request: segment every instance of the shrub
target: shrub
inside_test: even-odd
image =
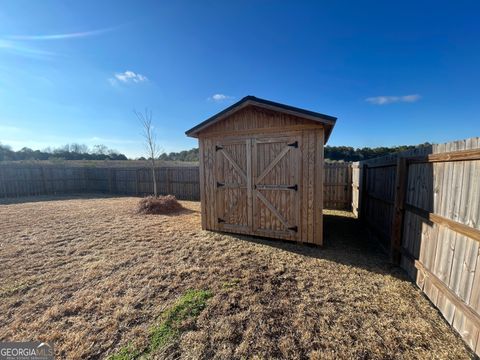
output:
[[[169,214],[177,212],[183,209],[183,207],[177,200],[175,196],[171,195],[164,196],[157,196],[159,197],[149,196],[144,198],[139,201],[137,208],[137,213],[146,214]]]

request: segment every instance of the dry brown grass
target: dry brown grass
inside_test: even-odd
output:
[[[41,201],[0,205],[0,340],[36,339],[54,341],[58,358],[103,358],[129,343],[139,347],[146,346],[148,330],[159,314],[189,289],[211,289],[213,296],[197,319],[182,324],[183,332],[171,345],[156,354],[156,358],[276,358],[347,359],[440,358],[463,359],[473,357],[458,337],[420,292],[395,268],[390,267],[383,256],[365,242],[361,231],[350,217],[326,215],[326,236],[329,244],[323,249],[280,242],[207,232],[200,229],[199,203],[181,202],[189,211],[176,216],[138,215],[132,213],[138,198],[45,199]]]

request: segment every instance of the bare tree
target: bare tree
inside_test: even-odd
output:
[[[152,122],[152,111],[147,109],[146,108],[144,113],[134,110],[134,113],[139,121],[142,127],[142,134],[145,140],[145,144],[149,159],[151,162],[152,175],[153,179],[154,196],[157,197],[158,195],[157,191],[157,187],[155,167],[155,161],[160,154],[161,150],[158,145],[156,140],[156,136]]]

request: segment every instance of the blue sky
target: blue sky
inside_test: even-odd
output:
[[[167,152],[193,148],[197,142],[184,136],[184,131],[246,95],[252,95],[336,116],[338,120],[328,144],[359,147],[442,142],[480,135],[480,35],[479,6],[474,2],[368,1],[158,1],[47,1],[2,0],[0,4],[0,142],[16,149],[26,146],[36,149],[76,142],[91,145],[102,143],[133,157],[142,155],[143,151],[140,129],[132,110],[152,109],[160,146]]]

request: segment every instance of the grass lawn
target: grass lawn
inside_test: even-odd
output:
[[[401,358],[410,359],[467,359],[473,357],[461,340],[417,288],[372,245],[349,213],[327,211],[325,218],[326,247],[318,248],[271,240],[201,231],[199,202],[182,202],[188,210],[174,216],[133,214],[138,198],[55,198],[41,197],[0,204],[0,340],[31,340],[54,341],[57,358],[100,358],[125,359],[137,357],[198,359],[205,358],[232,359],[236,358],[387,359]]]

